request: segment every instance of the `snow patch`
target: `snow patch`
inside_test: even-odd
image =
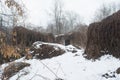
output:
[[[117,75],[116,73],[116,77],[112,78],[106,78],[101,75],[104,75],[106,73],[112,72],[116,70],[119,66],[120,68],[120,60],[113,57],[114,56],[108,55],[103,56],[98,60],[94,61],[85,59],[83,56],[84,49],[77,49],[73,46],[72,45],[66,46],[65,46],[58,44],[48,43],[44,43],[47,44],[48,44],[61,47],[62,48],[67,51],[66,52],[66,53],[62,55],[55,57],[54,57],[50,59],[41,60],[35,59],[26,60],[23,58],[15,61],[20,62],[22,61],[31,64],[30,67],[27,67],[22,70],[14,76],[9,79],[12,80],[16,80],[20,75],[22,76],[18,79],[21,80],[54,80],[60,78],[64,80],[120,80],[120,75]],[[78,51],[74,54],[72,52],[68,52],[67,49],[72,50],[72,49],[76,49]],[[0,69],[1,72],[3,69],[7,64],[3,64]],[[79,55],[80,56],[75,56],[75,54]],[[38,44],[37,42],[36,44]],[[25,74],[26,73],[28,74]]]

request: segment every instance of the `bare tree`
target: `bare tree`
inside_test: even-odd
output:
[[[110,7],[105,5],[104,3],[96,12],[95,15],[95,19],[93,20],[98,21],[100,21],[105,18],[111,14],[111,8]]]
[[[22,6],[22,0],[16,1],[18,0],[0,0],[0,16],[1,20],[0,18],[1,22],[0,20],[0,26],[2,27],[2,31],[3,29],[6,36],[5,35],[5,40],[6,38],[5,44],[11,44],[12,42],[12,35],[14,34],[11,34],[12,32],[11,33],[12,29],[10,28],[17,26],[20,20],[21,22],[22,20],[22,18],[24,14],[24,8],[26,8]]]
[[[49,23],[47,27],[46,32],[56,34],[56,29],[55,24]]]
[[[54,0],[54,4],[52,9],[51,12],[52,17],[53,21],[54,22],[50,22],[47,27],[47,31],[50,32],[51,32],[58,35],[59,34],[64,33],[62,34],[67,33],[73,30],[76,25],[81,23],[81,17],[76,13],[72,11],[65,11],[63,8],[63,4],[61,0]]]
[[[62,28],[62,23],[61,23],[63,12],[63,5],[61,0],[54,0],[53,8],[51,14],[53,18],[56,29],[56,34],[61,34]]]
[[[64,25],[63,30],[66,32],[64,33],[69,32],[73,30],[74,30],[75,26],[78,24],[82,24],[82,19],[77,13],[70,11],[66,11],[64,15],[64,17],[62,21]]]
[[[81,17],[76,13],[71,11],[67,11],[65,12],[64,10],[64,15],[63,13],[59,24],[60,28],[60,32],[63,33],[67,33],[73,30],[74,30],[74,29],[78,24],[82,24]],[[47,32],[50,32],[54,34],[58,32],[56,31],[58,31],[55,23],[49,23],[47,27]]]
[[[8,8],[10,8],[11,13],[12,17],[12,26],[14,27],[18,24],[21,19],[22,21],[23,15],[25,18],[24,14],[25,10],[24,11],[25,7],[24,5],[23,7],[23,4],[21,0],[17,1],[13,0],[6,0],[5,3],[6,4]],[[21,1],[21,5],[20,3]]]
[[[106,5],[108,4],[102,4],[98,10],[97,8],[97,11],[95,13],[94,20],[93,21],[95,22],[100,21],[110,15],[115,12],[119,9],[120,9],[118,4],[117,6],[115,3],[111,3],[111,4]]]

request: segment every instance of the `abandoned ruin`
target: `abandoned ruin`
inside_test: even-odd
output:
[[[85,51],[86,56],[84,56],[88,59],[96,59],[100,57],[105,54],[109,54],[112,55],[117,58],[120,58],[120,41],[119,43],[120,39],[120,11],[119,11],[115,13],[110,16],[109,16],[101,21],[102,22],[98,22],[90,24],[89,28],[88,29],[87,35],[88,39]]]
[[[44,33],[38,32],[24,28],[25,27],[17,26],[19,27],[15,27],[13,30],[12,35],[12,41],[14,45],[18,45],[31,46],[34,42],[39,41],[46,42],[57,43],[65,45],[70,45],[70,44],[75,46],[77,47],[81,47],[79,46],[84,47],[85,47],[87,38],[86,33],[87,32],[82,33],[84,32],[78,31],[70,32],[66,34],[62,34],[55,36],[51,33]],[[88,27],[84,28],[87,29],[87,28]]]

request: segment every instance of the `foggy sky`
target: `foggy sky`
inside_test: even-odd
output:
[[[62,0],[63,2],[64,11],[65,10],[69,11],[73,11],[81,16],[84,22],[84,23],[89,24],[92,20],[92,19],[94,16],[96,9],[98,9],[103,3],[107,5],[107,4],[112,3],[118,4],[116,3],[120,2],[120,0]],[[50,23],[51,18],[50,20],[49,13],[50,13],[53,6],[53,0],[23,0],[28,10],[27,13],[28,17],[27,21],[28,19],[28,23],[29,22],[36,25],[46,26],[49,21]]]

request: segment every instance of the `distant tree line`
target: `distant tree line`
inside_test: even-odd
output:
[[[48,32],[52,33],[56,35],[63,34],[67,33],[73,30],[74,30],[75,26],[79,25],[77,24],[82,24],[82,17],[80,16],[76,13],[72,11],[68,11],[64,10],[64,5],[62,1],[60,0],[54,0],[53,6],[50,10],[50,13],[49,14],[51,18],[51,20],[48,24],[47,28],[47,32]]]

